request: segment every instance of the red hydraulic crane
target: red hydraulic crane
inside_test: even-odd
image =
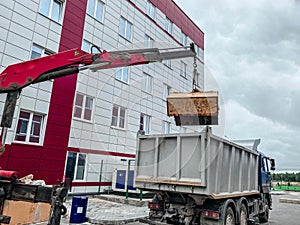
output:
[[[7,128],[11,126],[17,98],[23,88],[29,85],[77,73],[83,70],[90,69],[94,71],[105,69],[144,64],[155,62],[160,62],[164,60],[176,59],[196,56],[194,45],[193,43],[188,47],[180,48],[172,48],[160,49],[156,48],[115,51],[110,52],[105,51],[95,54],[88,53],[79,49],[74,49],[27,61],[8,66],[0,75],[0,93],[8,93],[7,96],[2,118],[1,123],[2,130],[1,134],[0,145],[3,152],[4,150],[5,140]]]
[[[2,130],[0,140],[0,156],[4,150],[7,128],[11,127],[12,121],[17,99],[23,88],[29,85],[69,75],[75,74],[83,70],[89,69],[96,71],[103,69],[113,68],[158,62],[165,60],[192,57],[196,56],[193,43],[188,48],[180,49],[175,48],[169,49],[159,49],[155,48],[118,51],[109,52],[105,51],[95,54],[88,53],[79,49],[73,49],[44,57],[23,62],[8,66],[0,75],[0,93],[7,93],[7,96],[3,112],[1,123]],[[27,185],[21,183],[17,178],[17,173],[13,171],[5,171],[0,169],[0,192],[5,194],[0,199],[0,223],[10,224],[10,216],[5,216],[1,215],[3,205],[5,199],[12,199],[28,201],[37,201],[46,202],[51,204],[51,209],[48,224],[55,225],[60,225],[60,218],[66,211],[63,201],[67,193],[67,189],[61,186],[47,187]],[[26,198],[18,193],[25,193],[30,192],[30,198]]]

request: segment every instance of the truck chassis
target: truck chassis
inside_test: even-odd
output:
[[[270,194],[263,194],[232,197],[220,199],[212,199],[205,196],[194,195],[172,192],[156,192],[155,196],[149,204],[150,211],[148,220],[148,223],[163,223],[182,224],[205,225],[234,225],[238,224],[243,225],[247,225],[251,224],[255,225],[261,222],[267,222],[269,218],[269,209],[271,209],[271,201]]]

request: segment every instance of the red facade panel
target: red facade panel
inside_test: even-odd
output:
[[[74,79],[75,82],[77,78],[75,73],[75,75],[71,75],[67,77],[64,77],[56,79],[56,80],[61,81],[59,84],[56,84],[56,88],[59,88],[57,94],[54,95],[56,96],[51,96],[51,101],[54,100],[56,101],[52,104],[56,104],[65,105],[66,100],[73,96],[69,93],[74,89],[72,87],[68,86],[71,82],[70,83],[69,79],[72,79],[72,83]]]
[[[51,123],[55,125],[59,125],[63,123],[64,123],[64,122],[67,118],[61,115],[56,114],[56,115],[53,116],[53,123]]]
[[[73,101],[75,93],[77,80],[77,75],[74,75],[54,80],[48,118],[44,144],[45,146],[45,150],[42,155],[42,159],[40,162],[40,169],[39,176],[47,178],[48,183],[55,183],[58,179],[62,179],[64,170],[65,156],[68,149],[68,144],[72,115],[72,111]],[[82,44],[82,40],[86,13],[87,0],[75,0],[71,1],[66,1],[66,5],[61,37],[59,51],[62,51],[74,48],[80,48]],[[61,118],[59,125],[57,122],[57,118]],[[55,153],[56,159],[53,158]]]
[[[43,179],[47,178],[46,181],[47,184],[57,184],[62,181],[62,172],[43,171],[39,171],[38,175],[37,176],[36,175],[37,179]]]
[[[12,170],[18,171],[18,172],[23,174],[28,175],[28,173],[33,173],[31,172],[38,171],[39,169],[39,159],[30,159],[22,158],[10,157],[10,159],[8,163],[8,168],[13,168]]]
[[[81,32],[81,28],[77,26],[78,21],[78,17],[77,19],[71,20],[69,20],[65,22],[65,26],[67,26],[67,30],[71,32],[72,34],[78,36],[76,37],[80,38],[80,36],[78,37],[79,36],[75,34],[78,32]]]
[[[68,135],[64,135],[57,132],[55,134],[53,133],[47,133],[47,140],[44,141],[44,145],[46,148],[50,148],[59,150],[60,149],[64,149],[66,152],[66,147],[61,143],[65,143],[68,142],[69,138]],[[49,124],[49,128],[51,125],[52,124]],[[48,127],[47,128],[48,130]]]
[[[13,144],[11,148],[11,155],[16,158],[31,159],[39,159],[41,155],[42,149],[42,147],[40,146],[25,145]]]
[[[73,46],[73,42],[81,42],[82,39],[81,38],[77,33],[72,31],[73,30],[67,29],[66,28],[62,34],[66,36],[64,40],[66,42],[62,44],[61,43],[61,47],[66,50],[69,49],[75,48],[75,46]],[[81,47],[81,44],[78,46],[76,47]],[[72,46],[70,47],[67,46]]]
[[[66,96],[62,93],[62,94],[59,95],[59,94],[52,96],[51,97],[51,101],[55,102],[55,104],[62,105],[64,105],[65,101],[70,97]],[[65,89],[68,90],[68,88]],[[63,78],[58,78],[61,79]]]
[[[68,132],[70,129],[70,127],[66,126],[71,124],[60,124],[58,125],[54,123],[49,124],[49,127],[47,127],[47,133],[49,134],[53,134],[58,135],[64,137],[69,137],[69,133]],[[49,144],[49,142],[45,143],[48,144]],[[58,138],[57,142],[59,140]]]
[[[61,169],[64,168],[65,161],[65,158],[63,158],[64,160],[48,160],[50,159],[45,160],[41,160],[40,163],[39,172],[55,172],[60,173],[65,169]],[[62,177],[63,176],[59,177],[61,179]]]
[[[0,155],[0,169],[8,169],[8,164],[10,153],[11,146],[10,145],[6,145],[5,147],[5,151],[1,154],[3,155]]]
[[[44,148],[42,152],[42,156],[40,156],[44,159],[50,160],[65,159],[66,154],[65,153],[65,149],[61,148],[63,149],[58,149],[48,148],[50,149]]]
[[[1,166],[5,169],[10,170],[15,170],[19,172],[21,176],[26,175],[30,173],[34,173],[34,179],[44,179],[49,184],[53,184],[62,179],[63,175],[65,159],[66,153],[68,149],[68,144],[72,115],[72,110],[73,100],[76,88],[77,76],[75,75],[54,80],[53,86],[44,141],[44,146],[35,146],[23,144],[14,144],[6,146],[6,151],[0,159]],[[65,12],[60,43],[59,51],[68,50],[74,48],[80,48],[82,44],[82,39],[85,19],[87,0],[74,0],[70,1],[65,1]]]

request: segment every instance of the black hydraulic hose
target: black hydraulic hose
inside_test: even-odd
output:
[[[43,74],[37,78],[32,82],[32,84],[41,82],[49,80],[66,76],[73,74],[75,74],[79,73],[79,67],[77,66],[72,66],[74,67],[69,67],[64,69],[48,72]]]

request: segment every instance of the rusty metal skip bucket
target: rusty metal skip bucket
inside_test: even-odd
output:
[[[174,116],[176,126],[182,126],[205,125],[218,125],[218,110],[219,112],[218,103],[218,92],[214,91],[202,92],[196,91],[188,93],[171,93],[167,98],[167,111],[168,116]]]

